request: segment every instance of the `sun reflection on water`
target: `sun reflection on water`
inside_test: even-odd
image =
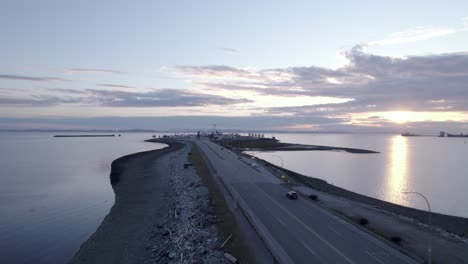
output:
[[[391,160],[388,174],[387,178],[385,195],[387,201],[400,204],[407,204],[400,193],[406,189],[408,173],[407,168],[408,163],[407,159],[408,155],[407,138],[400,136],[396,136],[392,138],[392,148]]]

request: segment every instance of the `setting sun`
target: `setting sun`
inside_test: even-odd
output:
[[[382,116],[387,119],[388,119],[393,122],[398,123],[405,123],[413,119],[415,119],[416,116],[414,112],[402,111],[394,111],[396,112],[391,112],[383,113]]]

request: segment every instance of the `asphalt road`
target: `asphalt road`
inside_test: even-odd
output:
[[[417,263],[415,261],[373,236],[323,209],[307,198],[300,197],[296,200],[288,200],[285,195],[288,189],[281,185],[282,181],[254,161],[237,155],[217,145],[206,140],[195,141],[211,164],[220,178],[235,191],[236,199],[249,208],[258,222],[270,234],[263,240],[268,240],[273,247],[277,256],[281,256],[280,262],[289,263],[349,263],[353,264],[370,263],[388,264],[403,263]]]

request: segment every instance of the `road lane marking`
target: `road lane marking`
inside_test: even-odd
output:
[[[259,187],[255,185],[253,186],[255,186],[263,193],[268,197],[270,198],[272,202],[276,204],[279,208],[289,215],[298,222],[306,229],[313,234],[321,241],[329,247],[349,263],[351,264],[355,264],[355,262],[350,259],[339,250],[335,247],[318,233],[312,229],[297,217],[293,214],[290,212],[280,204],[271,196]]]
[[[276,217],[276,219],[281,225],[286,226],[285,224],[280,218]]]
[[[317,256],[317,253],[306,244],[305,242],[301,241],[302,245],[310,252],[314,255]]]
[[[342,236],[342,234],[332,227],[330,226],[327,227],[337,234],[341,236]]]
[[[384,262],[377,258],[374,254],[367,251],[364,252],[366,253],[371,257],[379,262],[379,263],[384,264],[386,264]]]
[[[303,241],[301,241],[301,243],[309,252],[315,256],[317,261],[321,264],[322,263],[328,263],[322,259],[308,244]],[[313,262],[316,263],[318,262]]]

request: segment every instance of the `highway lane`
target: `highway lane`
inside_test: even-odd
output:
[[[394,263],[417,263],[374,237],[316,205],[311,201],[301,197],[297,200],[290,200],[285,197],[287,189],[281,185],[282,181],[260,165],[252,166],[256,162],[245,158],[240,158],[235,154],[213,143],[204,140],[196,142],[224,182],[232,187],[243,201],[254,213],[257,218],[266,228],[270,233],[272,237],[282,248],[281,252],[285,252],[287,262],[294,263]]]

